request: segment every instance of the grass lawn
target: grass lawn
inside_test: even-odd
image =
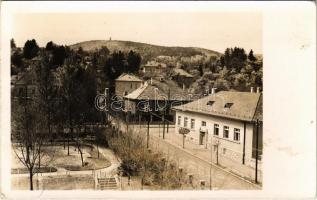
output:
[[[41,161],[41,168],[48,169],[48,167],[52,167],[58,169],[76,171],[99,169],[108,167],[112,164],[99,152],[99,159],[97,149],[86,145],[82,147],[83,154],[84,166],[82,166],[81,156],[75,146],[69,146],[70,155],[67,154],[67,144],[64,150],[63,145],[56,145],[52,146],[48,145],[43,147],[43,153]],[[18,170],[24,172],[26,169],[21,163],[16,156],[12,149],[12,173],[17,173]]]

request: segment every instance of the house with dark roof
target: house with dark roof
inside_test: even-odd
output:
[[[190,74],[184,70],[180,68],[175,68],[173,69],[174,73],[172,77],[172,79],[176,81],[177,83],[181,83],[182,84],[181,87],[185,87],[187,88],[192,84],[193,80],[194,77]]]
[[[199,145],[203,148],[210,149],[213,158],[213,162],[228,168],[231,170],[251,179],[254,177],[255,162],[261,165],[263,143],[262,122],[262,93],[258,92],[246,92],[224,91],[217,92],[213,92],[207,96],[192,102],[171,108],[176,111],[176,117],[175,134],[187,132],[185,141]]]
[[[143,82],[140,78],[132,74],[128,74],[124,73],[118,77],[115,81],[115,94],[122,97],[126,95],[127,95],[141,86]]]
[[[174,121],[175,112],[171,111],[171,107],[174,105],[178,105],[190,102],[190,100],[186,94],[187,92],[177,87],[174,87],[156,80],[152,79],[146,82],[140,87],[133,91],[129,94],[123,97],[125,110],[126,112],[130,112],[131,114],[136,115],[149,116],[151,112],[155,120],[155,115],[159,116],[163,116],[165,112],[166,119],[171,120],[169,121]]]
[[[13,98],[16,97],[31,97],[35,95],[36,95],[37,89],[35,71],[31,69],[23,73],[18,74],[13,80],[13,77],[11,77],[11,95]]]
[[[37,95],[38,93],[38,89],[37,76],[35,71],[35,67],[30,67],[28,70],[22,73],[22,72],[15,76],[11,76],[11,95],[13,98],[20,97],[33,97]],[[52,75],[51,80],[54,86],[58,89],[62,86],[60,74],[62,73],[62,69],[60,68],[56,68],[58,69],[52,69],[51,71]]]

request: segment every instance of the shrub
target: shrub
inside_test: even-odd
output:
[[[122,161],[119,170],[125,176],[141,176],[143,184],[146,185],[160,186],[161,188],[168,189],[180,189],[184,181],[184,177],[185,173],[179,173],[178,169],[175,163],[169,162],[165,159],[163,153],[158,153],[152,152],[146,149],[145,141],[144,138],[138,135],[133,135],[132,131],[127,134],[123,133],[119,135],[107,133],[102,135],[107,135],[106,139],[108,142],[109,148],[113,150],[115,154],[119,156]],[[114,131],[109,129],[106,131]]]

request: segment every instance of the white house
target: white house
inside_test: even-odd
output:
[[[175,133],[179,134],[179,128],[190,130],[186,137],[186,142],[191,142],[199,145],[203,148],[211,149],[211,157],[212,161],[240,174],[240,175],[254,179],[255,160],[257,157],[258,169],[261,172],[261,164],[263,140],[262,127],[262,94],[258,91],[254,93],[252,88],[251,92],[244,92],[222,91],[217,93],[213,92],[209,95],[193,102],[174,107],[173,108],[176,112],[176,118]]]

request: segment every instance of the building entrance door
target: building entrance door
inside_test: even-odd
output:
[[[199,143],[199,145],[203,145],[204,144],[205,136],[205,132],[200,132]]]

